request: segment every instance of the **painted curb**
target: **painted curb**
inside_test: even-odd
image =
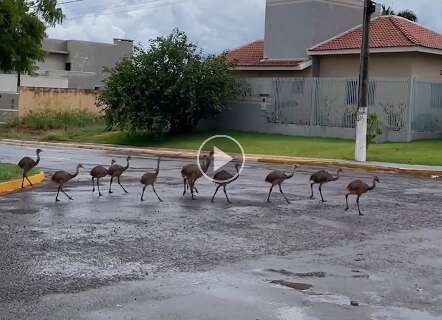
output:
[[[6,193],[15,191],[21,189],[22,179],[14,179],[16,180],[12,180],[4,182],[0,182],[0,194],[2,193]],[[29,176],[29,180],[31,181],[33,185],[36,185],[42,183],[45,179],[45,174],[42,172],[39,173],[31,176]],[[26,187],[30,186],[28,182],[25,179],[25,187]]]
[[[399,164],[391,164],[387,165],[367,163],[361,163],[353,161],[297,157],[280,156],[258,155],[246,155],[246,160],[268,163],[291,165],[326,166],[324,167],[338,167],[352,169],[360,169],[372,172],[394,173],[426,177],[437,176],[442,176],[442,168],[431,168],[431,166],[416,166],[416,167]],[[2,143],[27,146],[32,145],[74,148],[122,152],[129,153],[137,153],[156,156],[175,158],[184,158],[188,159],[196,157],[197,150],[185,149],[152,148],[132,147],[127,147],[119,145],[110,145],[83,143],[52,142],[32,141],[9,139],[0,139]]]

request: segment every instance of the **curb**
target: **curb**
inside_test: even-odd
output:
[[[2,193],[6,193],[15,191],[21,189],[22,179],[14,179],[16,180],[12,180],[0,183],[0,194]],[[39,173],[28,177],[34,186],[35,185],[42,183],[45,179],[45,174],[42,172]],[[28,183],[25,178],[25,182],[24,186],[27,187],[29,186],[29,183]]]
[[[280,156],[258,155],[246,155],[246,160],[267,163],[290,165],[302,165],[332,167],[338,167],[352,169],[360,169],[372,172],[393,173],[427,177],[438,176],[442,176],[442,168],[434,168],[423,166],[418,166],[414,167],[400,164],[385,164],[361,163],[353,161],[326,159],[296,157]],[[182,149],[153,148],[133,147],[127,147],[119,145],[110,145],[83,143],[48,142],[7,139],[1,139],[1,143],[26,146],[33,145],[72,148],[101,150],[108,151],[113,151],[129,153],[137,153],[155,156],[174,158],[181,158],[190,159],[196,156],[198,150]]]

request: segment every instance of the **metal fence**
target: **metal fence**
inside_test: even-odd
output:
[[[358,98],[358,79],[328,78],[249,78],[243,80],[247,85],[246,96],[232,104],[232,109],[219,118],[216,127],[224,129],[248,130],[264,132],[279,132],[284,134],[329,136],[346,138],[353,137],[356,123],[356,114]],[[371,79],[369,85],[369,113],[376,114],[383,131],[380,141],[409,141],[422,138],[435,138],[442,137],[442,82],[419,81],[412,79]],[[267,103],[263,106],[263,96]]]

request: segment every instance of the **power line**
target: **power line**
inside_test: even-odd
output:
[[[61,5],[74,3],[86,1],[84,0],[68,0],[70,1],[59,2],[58,5]]]

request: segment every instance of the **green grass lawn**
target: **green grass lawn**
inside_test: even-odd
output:
[[[22,170],[17,165],[11,164],[4,164],[0,163],[0,182],[4,182],[4,181],[22,178]],[[38,170],[34,169],[28,174],[30,175],[39,173],[38,172]]]
[[[353,160],[354,141],[350,140],[300,137],[282,135],[239,132],[206,132],[175,136],[170,136],[159,140],[148,136],[138,135],[131,135],[118,131],[104,131],[102,126],[92,126],[76,129],[39,131],[21,130],[13,128],[0,128],[0,137],[31,139],[50,141],[64,141],[150,147],[188,149],[198,149],[201,143],[207,138],[215,134],[227,134],[239,140],[248,154],[262,154],[307,157]],[[409,164],[436,165],[442,165],[442,140],[424,140],[407,143],[390,143],[371,145],[369,149],[368,158],[371,161],[389,162]],[[227,146],[225,151],[229,151]]]

